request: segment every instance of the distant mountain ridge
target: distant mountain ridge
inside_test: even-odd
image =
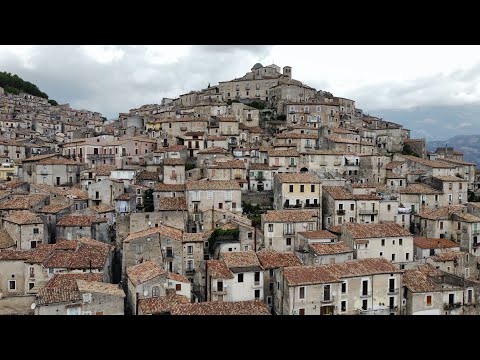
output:
[[[471,162],[480,165],[480,135],[457,135],[447,140],[441,141],[427,141],[427,151],[435,151],[439,147],[443,147],[447,146],[455,148],[454,149],[464,153],[464,161]]]

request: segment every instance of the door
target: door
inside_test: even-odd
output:
[[[56,184],[57,186],[60,185],[60,177],[56,177]]]
[[[394,310],[395,306],[394,308],[394,299],[396,298],[392,297],[389,297],[389,306],[390,310]]]
[[[329,305],[330,306],[322,306],[320,309],[320,315],[333,315],[333,306]]]
[[[449,294],[449,305],[453,305],[454,303],[454,294]]]

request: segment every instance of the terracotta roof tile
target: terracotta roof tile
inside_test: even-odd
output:
[[[155,172],[146,171],[142,171],[136,175],[135,179],[138,181],[143,181],[147,180],[158,181],[159,179],[159,173]]]
[[[300,154],[296,149],[282,150],[277,150],[269,149],[267,152],[269,157],[298,157],[301,155]]]
[[[382,198],[378,196],[371,194],[352,194],[349,190],[342,186],[324,186],[323,188],[324,192],[328,193],[334,200],[381,200]],[[375,186],[370,186],[373,188]]]
[[[337,239],[337,236],[326,230],[319,230],[315,231],[311,231],[299,232],[297,233],[299,234],[306,238],[311,239]]]
[[[284,269],[284,277],[286,281],[289,286],[302,285],[313,284],[330,283],[339,282],[340,280],[334,276],[322,266],[295,266],[293,267],[288,267]]]
[[[404,271],[403,278],[403,285],[408,288],[412,292],[418,293],[431,292],[436,292],[441,291],[441,285],[437,285],[430,276],[430,273],[435,270],[432,267],[430,272],[428,268],[432,266],[428,264],[426,265],[422,265],[415,269],[409,269]]]
[[[250,170],[275,170],[279,168],[275,166],[269,166],[268,164],[264,163],[251,163],[250,166]]]
[[[251,251],[241,251],[237,252],[226,252],[220,255],[229,269],[235,268],[246,267],[261,267],[260,263],[255,252]]]
[[[342,138],[337,136],[326,136],[327,139],[333,142],[338,143],[358,144],[361,142],[355,140]]]
[[[446,248],[459,247],[460,245],[451,240],[443,238],[436,238],[416,237],[417,236],[413,237],[414,242],[414,246],[424,249],[437,249]]]
[[[153,298],[147,298],[138,300],[139,307],[144,315],[165,313],[166,312],[170,312],[173,307],[180,304],[188,304],[189,300],[185,296],[174,294],[173,295],[167,294],[169,295]]]
[[[315,174],[310,172],[305,172],[307,173],[281,173],[276,175],[280,183],[301,183],[314,184],[318,184],[321,182],[320,181],[319,177]]]
[[[353,249],[344,242],[340,241],[341,242],[333,243],[315,243],[309,244],[309,246],[313,253],[318,255],[339,254],[344,253],[353,252]]]
[[[103,294],[116,296],[124,298],[126,293],[120,288],[118,284],[114,284],[102,282],[92,281],[88,281],[77,279],[76,282],[78,288],[80,292],[98,293]]]
[[[172,146],[164,147],[160,147],[155,150],[155,153],[172,152],[180,152],[184,150],[186,150],[187,147],[184,145],[170,145]]]
[[[76,280],[92,281],[101,282],[103,278],[103,274],[99,273],[72,273],[64,274],[60,273],[54,275],[47,283],[45,286],[51,288],[57,287],[70,288],[76,288]]]
[[[225,302],[216,302],[208,302],[196,303],[181,305],[177,305],[172,308],[170,312],[173,315],[270,315],[270,311],[266,304],[262,301],[247,301]]]
[[[178,274],[170,272],[167,274],[167,278],[175,281],[184,283],[191,284],[191,283],[185,276]]]
[[[283,267],[294,266],[298,266],[303,265],[301,260],[293,253],[287,252],[278,252],[274,250],[270,249],[265,249],[257,252],[257,256],[260,262],[261,266],[265,269],[273,269]]]
[[[158,226],[154,227],[144,230],[132,233],[130,233],[124,241],[128,243],[132,240],[139,238],[144,237],[155,234],[160,234],[160,235],[168,237],[172,239],[181,241],[183,237],[183,231],[169,226],[159,224]]]
[[[398,189],[398,192],[401,194],[442,194],[442,192],[428,185],[424,184],[417,183],[415,184],[409,184],[407,187]]]
[[[73,243],[77,243],[76,250],[60,250],[56,249],[51,256],[49,256],[43,263],[44,267],[51,268],[83,269],[88,269],[90,268],[103,270],[113,248],[112,246],[92,239],[85,239],[82,243],[82,239],[75,240],[66,240]]]
[[[97,223],[107,222],[107,218],[103,218],[93,215],[78,215],[68,214],[63,217],[57,224],[57,226],[70,227],[89,227]]]
[[[132,283],[136,286],[166,273],[166,271],[153,261],[148,260],[136,265],[127,268],[126,272],[129,279]]]
[[[409,236],[413,236],[408,230],[399,225],[395,223],[371,224],[348,223],[344,225],[346,229],[351,235],[353,239],[360,239],[379,238],[388,237]]]
[[[465,256],[465,253],[459,251],[447,250],[446,250],[441,252],[437,255],[436,256],[432,256],[431,259],[436,262],[454,261]]]
[[[173,192],[184,192],[186,188],[185,184],[167,184],[159,183],[154,186],[154,191]]]
[[[42,194],[32,194],[28,195],[24,195],[16,196],[0,205],[0,209],[5,210],[30,210],[33,206],[37,205],[41,202],[46,200],[48,197],[48,195]]]
[[[233,279],[234,277],[233,273],[232,272],[227,266],[223,260],[207,260],[206,263],[207,270],[211,277],[215,279]]]
[[[409,155],[401,155],[402,158],[433,168],[454,168],[454,166],[445,162],[440,161],[436,160],[429,160]]]
[[[71,207],[71,204],[60,203],[58,204],[53,204],[47,205],[38,210],[39,213],[50,213],[52,214],[60,212],[60,211]]]
[[[318,212],[315,210],[268,210],[267,213],[261,215],[262,221],[265,222],[298,222],[313,221],[317,221]]]
[[[419,213],[418,214],[419,217],[425,219],[435,220],[444,219],[448,219],[452,214],[456,213],[460,213],[466,207],[463,205],[449,205],[445,206],[433,209],[429,209]]]
[[[214,161],[210,166],[209,164],[208,168],[219,169],[245,169],[246,167],[244,162],[240,160],[230,160],[226,161]]]
[[[467,182],[467,180],[460,178],[456,176],[434,176],[433,178],[440,180],[443,182]]]
[[[24,210],[20,211],[14,211],[10,212],[8,216],[5,217],[4,221],[10,222],[13,223],[20,225],[37,224],[43,224],[42,220],[37,214],[27,210]]]
[[[182,158],[167,158],[162,160],[164,165],[173,166],[173,165],[178,166],[184,166],[185,164],[185,160]]]
[[[161,211],[178,211],[176,210],[184,211],[188,210],[185,197],[164,197],[159,199],[159,203],[158,210]]]
[[[199,155],[208,154],[222,154],[226,155],[231,153],[221,147],[212,147],[210,148],[204,149],[199,151],[198,153]]]

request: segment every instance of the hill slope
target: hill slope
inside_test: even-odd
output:
[[[0,87],[4,88],[5,92],[13,93],[18,95],[21,91],[29,94],[35,96],[47,99],[49,98],[47,94],[43,92],[35,85],[29,82],[22,79],[17,75],[13,75],[9,73],[5,72],[0,72]],[[56,100],[48,100],[53,105],[57,105]]]

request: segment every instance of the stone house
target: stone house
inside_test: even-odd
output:
[[[276,269],[283,268],[290,266],[299,266],[303,265],[302,261],[294,253],[286,252],[280,252],[270,249],[264,249],[257,252],[258,259],[264,271],[263,278],[264,276],[264,296],[265,302],[270,309],[273,309],[274,297],[274,291],[275,281],[274,272]]]
[[[47,243],[48,235],[45,224],[40,216],[27,210],[23,210],[21,211],[12,211],[3,220],[3,227],[15,242],[17,250],[27,250],[36,248],[38,244]]]
[[[106,218],[90,215],[76,215],[70,214],[62,217],[57,223],[57,237],[70,240],[84,238],[91,238],[109,244],[111,241],[111,232]]]
[[[198,152],[197,157],[197,167],[203,167],[209,164],[214,161],[224,161],[233,160],[233,156],[232,153],[222,147],[216,146]]]
[[[425,259],[429,257],[438,255],[445,250],[460,251],[460,245],[448,239],[442,238],[430,238],[424,237],[414,236],[414,259],[416,260]]]
[[[23,169],[22,167],[21,178],[25,181],[32,184],[45,184],[55,186],[67,185],[68,186],[74,185],[80,183],[80,172],[84,169],[85,165],[76,161],[68,159],[62,155],[56,154],[49,154],[45,155],[39,155],[31,157],[22,161]]]
[[[276,314],[311,315],[331,315],[335,314],[352,315],[360,315],[401,314],[401,272],[386,259],[366,259],[337,264],[314,266],[300,266],[281,268],[274,271],[276,280],[274,310]]]
[[[158,207],[154,209],[159,215],[158,217],[159,223],[169,226],[184,230],[186,227],[188,216],[188,210],[185,197],[176,197],[170,198],[166,197],[164,198],[160,198],[158,202]]]
[[[322,188],[320,178],[314,173],[308,172],[306,173],[282,173],[276,174],[273,180],[274,200],[274,209],[279,210],[291,208],[317,208],[319,216],[321,210]],[[319,228],[321,224],[321,220],[319,217]]]
[[[249,178],[249,189],[256,191],[269,191],[273,189],[273,179],[275,174],[277,174],[277,167],[272,167],[267,164],[261,163],[251,163],[249,170],[250,170],[248,180]]]
[[[300,164],[300,153],[296,149],[284,150],[269,149],[267,152],[268,156],[268,165],[271,167],[278,167],[278,173],[284,173],[288,172],[293,173],[298,173]]]
[[[181,158],[167,158],[163,160],[163,184],[184,184],[186,180],[185,173],[185,160]]]
[[[243,191],[248,189],[247,174],[246,167],[244,163],[240,160],[232,160],[230,161],[214,161],[207,166],[205,170],[205,177],[210,180],[230,180],[237,181]]]

